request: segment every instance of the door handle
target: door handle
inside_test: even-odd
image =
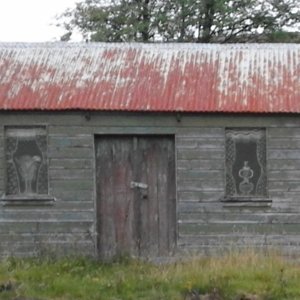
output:
[[[140,182],[131,181],[130,184],[130,186],[133,190],[133,188],[148,189],[148,185],[144,183]]]

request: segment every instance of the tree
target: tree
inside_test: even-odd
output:
[[[102,0],[86,0],[76,4],[75,9],[69,9],[62,14],[59,18],[61,22],[59,25],[64,27],[69,34],[75,29],[79,30],[84,38],[93,41],[119,42],[132,41],[137,41],[146,42],[154,39],[154,28],[153,15],[154,9],[157,5],[155,0],[137,0],[133,1],[121,0],[112,0],[108,3]]]
[[[299,0],[241,0],[237,1],[229,0],[113,0],[109,1],[101,0],[85,0],[76,4],[76,8],[65,11],[59,18],[60,25],[67,29],[67,34],[62,38],[66,40],[75,29],[79,30],[85,39],[93,41],[118,42],[129,42],[133,41],[144,42],[166,41],[171,42],[228,42],[250,42],[287,41],[291,36],[293,41],[299,41],[299,35],[290,35],[289,30],[300,30],[300,9]]]

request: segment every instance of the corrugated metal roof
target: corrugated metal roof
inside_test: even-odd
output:
[[[202,44],[74,44],[60,43],[38,44],[0,44],[0,109],[30,110],[34,109],[45,110],[83,109],[98,110],[147,111],[225,112],[300,112],[300,45],[292,44],[238,44],[234,45]]]

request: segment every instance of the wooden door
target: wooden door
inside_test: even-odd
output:
[[[148,257],[169,255],[174,249],[176,237],[176,211],[175,188],[175,167],[174,138],[170,136],[102,136],[96,138],[97,198],[97,222],[99,255],[103,258],[110,258],[115,256],[126,255]]]

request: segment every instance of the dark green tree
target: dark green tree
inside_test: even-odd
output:
[[[109,1],[95,0],[85,0],[85,1],[77,3],[75,9],[69,9],[57,18],[60,20],[59,26],[63,26],[69,34],[75,30],[79,30],[84,38],[93,41],[118,42],[122,42],[137,41],[146,42],[154,39],[155,30],[154,25],[154,12],[157,5],[155,0],[136,0],[132,1],[124,0],[113,0]]]
[[[109,1],[99,0],[85,0],[76,4],[76,8],[65,11],[59,18],[59,25],[64,27],[67,32],[61,39],[66,41],[74,30],[79,30],[85,39],[93,41],[116,42],[153,42],[157,41],[166,42],[200,42],[205,43],[218,42],[222,43],[237,42],[286,42],[290,41],[299,42],[300,38],[297,32],[300,28],[300,0],[241,0],[237,1],[229,0],[113,0]]]

